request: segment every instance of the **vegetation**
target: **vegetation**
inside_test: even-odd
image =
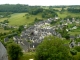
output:
[[[49,18],[54,17],[59,15],[55,12],[55,10],[54,9],[46,9],[43,11],[42,18]]]
[[[27,52],[23,54],[23,55],[20,59],[20,60],[24,60],[35,59],[35,52]]]
[[[80,52],[80,46],[77,46],[73,48],[79,52]]]
[[[47,37],[46,37],[42,43],[37,47],[36,52],[36,60],[54,60],[52,59],[56,60],[60,60],[58,59],[62,60],[62,59],[66,60],[70,60],[69,51],[69,47],[63,43],[63,41],[61,39],[51,36]],[[43,49],[43,47],[44,47],[44,48]]]
[[[12,43],[8,45],[7,50],[8,48],[8,53],[11,60],[19,60],[19,59],[22,55],[22,50],[20,46],[14,43]]]
[[[19,5],[21,4],[14,5],[10,4],[12,5],[6,4],[2,4],[4,5],[0,5],[0,9],[1,7],[0,12],[11,12],[15,13],[20,12],[26,12],[27,10],[26,5]],[[28,6],[27,5],[27,7],[28,7]]]
[[[68,8],[68,11],[74,13],[80,13],[80,9],[78,8]]]
[[[61,30],[59,29],[56,31],[58,32],[63,36],[61,37],[68,39],[66,40],[63,39],[63,40],[56,37],[51,36],[47,37],[45,37],[45,38],[41,44],[37,47],[36,52],[37,53],[33,52],[23,53],[23,57],[22,54],[22,50],[19,45],[18,45],[14,43],[11,42],[13,41],[12,38],[14,36],[19,36],[21,32],[26,28],[23,27],[27,26],[27,28],[36,23],[40,21],[45,20],[49,18],[53,18],[56,17],[61,18],[56,21],[53,20],[51,23],[52,26],[59,24],[63,25],[62,24],[62,22],[59,21],[64,20],[63,22],[63,24],[67,22],[65,22],[68,18],[71,22],[73,17],[77,20],[79,19],[80,21],[80,6],[32,6],[17,4],[16,5],[10,4],[2,4],[4,5],[0,5],[0,40],[5,46],[6,48],[7,46],[9,57],[9,59],[14,60],[27,60],[31,59],[40,60],[64,60],[62,59],[67,60],[80,60],[80,46],[77,46],[73,48],[69,48],[68,45],[70,41],[69,39],[70,37],[68,36],[72,35],[77,36],[79,33],[80,35],[80,24],[78,23],[74,23],[67,25],[69,26],[64,26]],[[67,27],[68,29],[73,27],[75,26],[78,26],[77,29],[72,30],[68,31],[66,31]],[[4,38],[5,38],[7,37],[9,38],[9,42],[5,43],[4,42]],[[79,41],[80,43],[80,38],[75,38],[76,43],[77,45]]]
[[[73,49],[71,49],[70,52],[72,55],[77,55],[77,50]]]
[[[9,25],[15,26],[26,25],[27,25],[34,22],[35,18],[41,18],[41,14],[35,15],[30,15],[24,16],[28,13],[15,13],[15,15],[14,13],[10,19],[9,17]],[[27,19],[27,17],[28,17],[28,18]]]

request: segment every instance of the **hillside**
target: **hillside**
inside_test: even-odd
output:
[[[57,12],[58,16],[61,18],[65,18],[69,16],[70,17],[80,17],[80,13],[73,13],[66,11],[62,11],[64,12]]]
[[[19,51],[17,51],[18,50],[18,48],[15,48],[15,50],[13,50],[14,47],[13,46],[15,45],[15,46],[18,46],[16,44],[18,44],[21,47],[22,50],[20,51],[23,52],[23,56],[21,56],[19,60],[28,60],[31,59],[31,60],[35,60],[35,56],[37,55],[39,57],[40,60],[53,60],[53,59],[56,60],[57,59],[63,60],[63,57],[65,58],[64,60],[79,60],[80,58],[79,56],[80,56],[80,6],[28,6],[28,5],[21,5],[21,4],[16,4],[16,5],[14,5],[12,4],[12,5],[9,5],[9,4],[3,4],[3,5],[0,5],[0,42],[2,42],[7,49],[7,52],[10,47],[9,48],[7,48],[9,44],[11,44],[11,43],[17,43],[13,45],[12,47],[11,47],[12,49],[9,50],[12,50],[11,54],[14,54],[12,53],[13,51],[16,51],[19,52]],[[40,58],[43,58],[44,57],[44,58],[47,58],[48,56],[53,58],[50,59],[50,58],[47,59],[40,59]],[[40,54],[39,54],[40,56],[37,55],[37,53],[35,52],[40,51]],[[11,56],[9,57],[9,60],[11,60],[10,58],[11,58]],[[67,57],[67,53],[69,56]],[[60,59],[60,57],[62,56],[62,58]],[[66,59],[66,58],[70,58],[70,59]],[[43,43],[42,45],[39,44]],[[54,40],[51,42],[51,40]],[[46,42],[46,43],[43,43],[43,42]],[[78,48],[75,48],[75,47],[78,47]],[[41,48],[40,50],[39,48]],[[56,56],[57,58],[55,58]],[[13,60],[15,60],[14,58]],[[38,60],[37,58],[36,60]],[[13,55],[12,56],[14,57]],[[64,57],[65,54],[65,57]],[[48,36],[50,36],[48,37]],[[60,41],[60,40],[62,40]],[[62,45],[60,46],[60,45]],[[38,46],[38,48],[37,47]],[[41,46],[43,46],[41,47]],[[43,47],[45,47],[43,48]],[[47,47],[47,49],[46,48]],[[61,49],[59,50],[59,49]],[[42,52],[44,52],[42,53]],[[55,53],[55,52],[57,52]],[[16,56],[18,56],[16,55]],[[45,57],[45,56],[47,56]],[[51,36],[52,36],[52,37]],[[10,45],[11,46],[11,45]],[[39,45],[40,45],[40,46]],[[13,48],[12,47],[13,47]],[[66,48],[66,49],[65,48]],[[17,50],[16,49],[17,49]],[[67,49],[68,49],[68,50]],[[67,50],[67,51],[66,51]],[[67,51],[68,51],[68,52]],[[48,53],[49,52],[49,53]],[[65,53],[64,53],[65,52]],[[15,54],[15,53],[14,53]],[[59,54],[58,54],[59,53]],[[66,54],[65,53],[66,53]],[[63,56],[62,55],[63,55]],[[66,57],[66,58],[65,57]],[[55,59],[54,58],[55,58]]]

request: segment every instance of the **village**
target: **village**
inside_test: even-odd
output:
[[[62,28],[66,25],[67,26],[69,24],[74,24],[72,23],[80,24],[80,20],[75,20],[73,17],[72,20],[67,19],[66,21],[64,20],[59,21],[63,23],[61,24],[60,24],[52,26],[49,24],[53,21],[56,21],[60,18],[56,17],[54,18],[50,18],[46,20],[44,20],[34,24],[34,25],[29,27],[28,29],[27,26],[24,26],[25,30],[22,31],[20,36],[13,36],[13,40],[22,47],[23,51],[23,52],[34,51],[37,46],[41,43],[46,36],[48,36],[52,35],[63,39],[62,35],[57,31],[56,32],[56,28],[57,30],[62,29],[64,29]],[[70,40],[72,41],[70,44],[70,48],[76,46],[76,45],[80,46],[80,42],[77,43],[79,44],[75,44],[75,40],[73,39],[78,38],[80,38],[80,34],[76,36],[70,36]],[[78,27],[74,25],[75,26],[66,29],[67,32],[78,28]],[[8,38],[4,38],[4,42],[7,42],[8,40]]]
[[[16,2],[6,1],[2,1],[0,5],[0,60],[80,60],[80,27],[80,5],[74,1],[56,1],[58,0],[53,1],[32,1],[28,0],[30,1],[17,1],[17,4]],[[76,3],[71,3],[71,2],[75,2]],[[46,4],[44,3],[46,2]],[[28,3],[29,2],[31,3]],[[57,3],[58,2],[60,3]],[[34,5],[35,4],[37,5]]]

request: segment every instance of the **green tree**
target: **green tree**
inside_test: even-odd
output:
[[[38,46],[36,50],[36,54],[35,59],[38,60],[64,60],[62,59],[66,60],[70,60],[69,52],[69,48],[67,44],[64,44],[63,40],[60,39],[52,36],[48,36],[50,37],[46,37],[42,43]]]
[[[79,52],[80,52],[80,46],[77,46],[73,48]]]
[[[70,35],[69,35],[67,30],[66,32],[67,27],[68,26],[64,26],[61,31],[60,29],[59,32],[61,33],[62,37],[66,38],[67,39],[71,38],[70,37]]]
[[[23,25],[19,26],[18,32],[19,31],[20,32],[24,30],[24,26]]]
[[[72,56],[77,55],[77,50],[73,49],[71,49],[70,52],[72,55]]]
[[[73,49],[71,49],[70,52],[72,56],[72,60],[76,60],[75,59],[74,55],[77,55],[77,50]]]
[[[22,51],[21,47],[17,44],[13,43],[10,43],[10,45],[9,43],[7,47],[9,56],[11,59],[12,60],[17,60],[21,57],[19,56],[22,56]]]

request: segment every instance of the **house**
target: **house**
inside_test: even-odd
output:
[[[78,42],[78,46],[80,46],[80,42]]]
[[[75,38],[76,37],[71,35],[70,38],[70,40],[74,40]]]
[[[49,35],[54,35],[60,38],[61,38],[61,34],[55,31],[55,29],[60,27],[60,24],[59,27],[53,26],[54,27],[50,26],[50,22],[55,19],[51,18],[49,18],[49,19],[35,23],[33,26],[31,26],[23,31],[22,31],[20,36],[18,37],[19,36],[15,36],[14,35],[13,40],[17,43],[22,47],[23,51],[24,52],[32,50],[33,51],[39,44],[40,43],[43,41],[44,37],[48,36]]]
[[[71,48],[75,47],[76,45],[74,41],[75,40],[71,41],[70,45],[68,46]]]
[[[19,44],[22,48],[24,53],[25,52],[28,52],[30,48],[30,42],[28,42],[25,40],[24,40]]]
[[[77,29],[77,27],[75,26],[73,27],[71,28],[73,29]]]
[[[13,39],[18,45],[21,41],[20,37],[18,36],[14,36]]]
[[[9,38],[7,36],[5,39],[4,37],[4,42],[8,42],[9,40]]]

